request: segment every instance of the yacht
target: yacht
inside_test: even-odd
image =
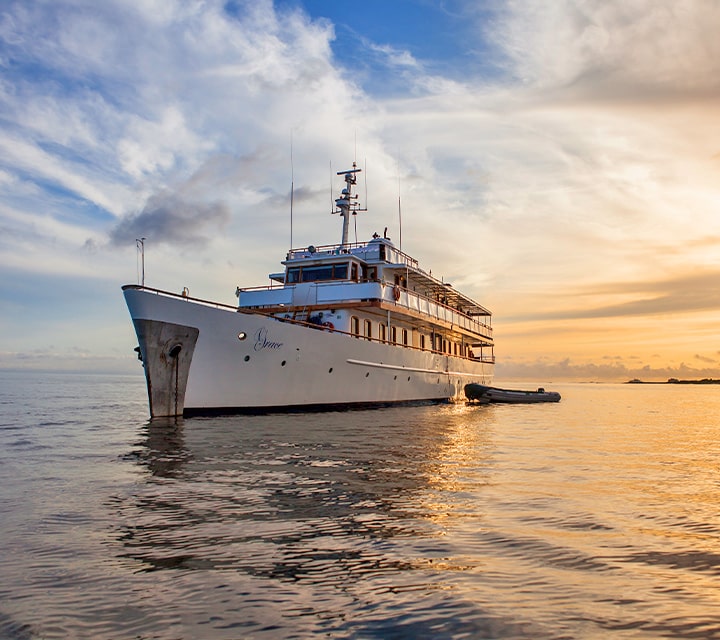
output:
[[[349,242],[349,222],[361,210],[355,190],[359,168],[353,163],[352,169],[338,173],[345,184],[333,210],[342,220],[341,243],[290,249],[284,258],[282,271],[270,274],[270,286],[236,288],[237,304],[228,304],[191,297],[185,288],[180,294],[130,283],[122,288],[138,339],[137,352],[146,376],[151,418],[228,413],[333,409],[465,400],[464,387],[469,384],[491,384],[494,364],[491,311],[420,267],[418,261],[395,246],[385,231],[363,242]]]

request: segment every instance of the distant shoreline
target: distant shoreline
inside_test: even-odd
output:
[[[690,384],[694,385],[705,384],[720,384],[720,379],[707,378],[698,380],[682,380],[674,378],[671,378],[664,382],[656,381],[643,381],[639,379],[633,379],[626,382],[626,384]]]

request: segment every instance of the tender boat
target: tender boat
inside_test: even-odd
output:
[[[343,220],[341,243],[290,249],[282,262],[284,271],[270,275],[271,286],[236,289],[237,304],[232,305],[191,297],[185,288],[180,294],[139,285],[124,285],[123,291],[140,345],[136,348],[146,376],[151,417],[279,410],[307,410],[435,401],[464,401],[463,391],[469,383],[490,384],[494,365],[491,311],[420,267],[417,260],[397,248],[385,233],[360,244],[348,242],[349,220],[361,210],[353,190],[359,170],[353,162],[353,169],[337,173],[346,182],[334,210]]]
[[[561,398],[560,393],[545,391],[542,387],[535,391],[513,390],[502,389],[476,383],[468,383],[463,389],[468,400],[481,404],[490,403],[511,403],[518,404],[552,402],[559,402]]]

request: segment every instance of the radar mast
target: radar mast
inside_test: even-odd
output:
[[[359,205],[357,201],[358,195],[352,192],[357,180],[356,174],[363,170],[356,167],[358,166],[353,162],[352,169],[344,171],[337,172],[338,176],[343,175],[346,186],[342,191],[341,197],[335,200],[337,209],[332,213],[339,213],[343,220],[342,239],[341,244],[346,247],[349,243],[348,239],[349,233],[349,223],[350,215],[357,215],[357,211],[365,211]]]

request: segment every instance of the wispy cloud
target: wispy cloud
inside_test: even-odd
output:
[[[498,11],[503,18],[494,22],[492,35],[512,62],[512,69],[517,78],[534,87],[548,89],[561,87],[593,97],[616,98],[623,101],[636,98],[657,100],[664,96],[695,97],[694,90],[703,94],[720,89],[720,44],[714,34],[720,18],[720,10],[714,0],[689,0],[680,4],[671,0],[633,0],[629,2],[608,2],[601,0],[589,0],[579,3],[568,0],[560,0],[550,5],[529,0],[520,0],[502,6]]]
[[[713,269],[664,280],[612,283],[572,291],[567,289],[557,294],[556,299],[571,304],[573,300],[582,300],[585,304],[553,311],[529,311],[521,316],[524,321],[557,320],[641,316],[660,316],[668,314],[688,313],[711,310],[720,312],[720,291],[717,284],[720,280],[720,270]],[[588,302],[604,298],[623,298],[627,301],[599,306],[587,306]]]
[[[684,380],[697,380],[710,378],[719,379],[717,363],[708,362],[716,366],[705,367],[682,363],[677,366],[630,366],[624,363],[590,363],[576,362],[569,358],[558,361],[539,360],[523,362],[506,361],[497,365],[497,376],[499,380],[515,380],[532,381],[542,384],[560,380],[572,380],[594,382],[624,382],[635,379],[648,382],[659,381],[666,381],[672,378]],[[706,363],[701,357],[698,361]]]

